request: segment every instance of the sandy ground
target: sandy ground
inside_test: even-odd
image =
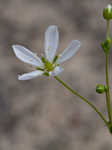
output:
[[[68,83],[84,96],[86,96],[93,103],[107,116],[105,112],[105,95],[100,95],[96,94],[95,89],[97,83],[104,83],[105,79],[104,72],[104,55],[100,47],[100,43],[104,40],[105,32],[105,23],[101,13],[104,7],[111,1],[107,0],[0,0],[0,84],[0,150],[76,150],[112,150],[112,137],[104,125],[103,121],[98,117],[96,113],[78,98],[74,96],[60,85],[54,78],[41,77],[28,81],[18,81],[16,76],[20,73],[28,72],[32,70],[32,68],[18,60],[15,56],[11,48],[12,44],[20,44],[25,46],[40,56],[44,51],[44,32],[49,25],[58,25],[60,33],[60,43],[58,53],[62,51],[73,39],[80,40],[82,44],[81,48],[72,59],[64,64],[65,71],[59,77]],[[112,83],[111,76],[110,77],[110,83]],[[111,58],[111,51],[110,56]]]

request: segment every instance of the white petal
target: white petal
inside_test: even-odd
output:
[[[61,55],[59,55],[59,58],[57,60],[57,64],[59,64],[71,58],[77,51],[81,44],[80,45],[80,41],[76,40],[72,41],[70,45],[63,51]]]
[[[43,71],[37,70],[35,71],[33,71],[29,73],[26,73],[22,75],[18,75],[18,79],[21,80],[29,80],[34,78],[43,74]]]
[[[53,25],[51,26],[49,26],[45,33],[45,54],[47,59],[48,59],[51,63],[55,55],[56,51],[58,47],[59,38],[59,34],[58,31],[57,26]]]
[[[63,68],[59,66],[58,66],[51,72],[50,73],[51,76],[56,76],[62,72],[63,70],[64,72],[64,68]]]
[[[41,60],[36,54],[31,52],[31,51],[24,47],[19,45],[13,45],[12,47],[15,54],[17,58],[26,63],[30,64],[34,66],[40,66],[38,67],[43,66],[43,64]]]

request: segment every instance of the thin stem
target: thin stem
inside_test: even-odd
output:
[[[108,123],[106,119],[104,117],[101,112],[99,112],[97,108],[95,107],[97,106],[95,106],[89,101],[78,93],[70,87],[58,77],[57,76],[53,77],[67,89],[71,92],[72,92],[73,95],[77,96],[83,100],[85,102],[93,109],[94,109],[94,110],[100,117],[104,122],[107,127],[108,127],[107,123]]]
[[[110,32],[110,22],[111,21],[107,20],[107,24],[106,31],[106,37],[108,37]]]
[[[105,54],[105,67],[106,81],[107,90],[106,93],[106,101],[108,114],[109,120],[109,122],[112,122],[112,120],[111,113],[112,115],[111,109],[110,96],[109,84],[109,80],[108,69],[108,54]]]

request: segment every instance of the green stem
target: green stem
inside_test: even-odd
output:
[[[112,122],[112,117],[111,116],[112,112],[111,114],[111,109],[110,96],[109,84],[109,80],[108,69],[108,54],[105,54],[105,67],[106,81],[107,90],[106,93],[106,101],[108,114],[109,120],[109,122]]]
[[[57,76],[53,77],[66,88],[71,92],[72,92],[72,94],[79,97],[80,98],[90,106],[100,117],[104,122],[107,127],[109,126],[107,125],[108,123],[106,119],[104,117],[101,112],[99,112],[97,108],[95,107],[97,106],[95,106],[89,101],[78,93],[70,87],[58,77]]]
[[[108,37],[110,32],[110,22],[111,21],[107,20],[107,24],[106,33],[106,37]]]

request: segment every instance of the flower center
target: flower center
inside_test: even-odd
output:
[[[55,68],[53,64],[48,61],[46,61],[46,63],[44,65],[45,70],[49,72],[53,70],[55,69],[53,68]]]
[[[52,62],[52,63],[47,60],[43,57],[41,59],[44,64],[44,71],[45,71],[49,72],[54,70],[55,66],[56,66],[54,62]]]
[[[44,65],[42,68],[40,67],[35,68],[38,70],[44,71],[44,75],[49,76],[49,72],[50,72],[54,70],[57,65],[58,67],[58,64],[56,64],[56,59],[57,61],[58,56],[55,56],[52,62],[49,62],[46,58],[42,57],[41,59]]]

